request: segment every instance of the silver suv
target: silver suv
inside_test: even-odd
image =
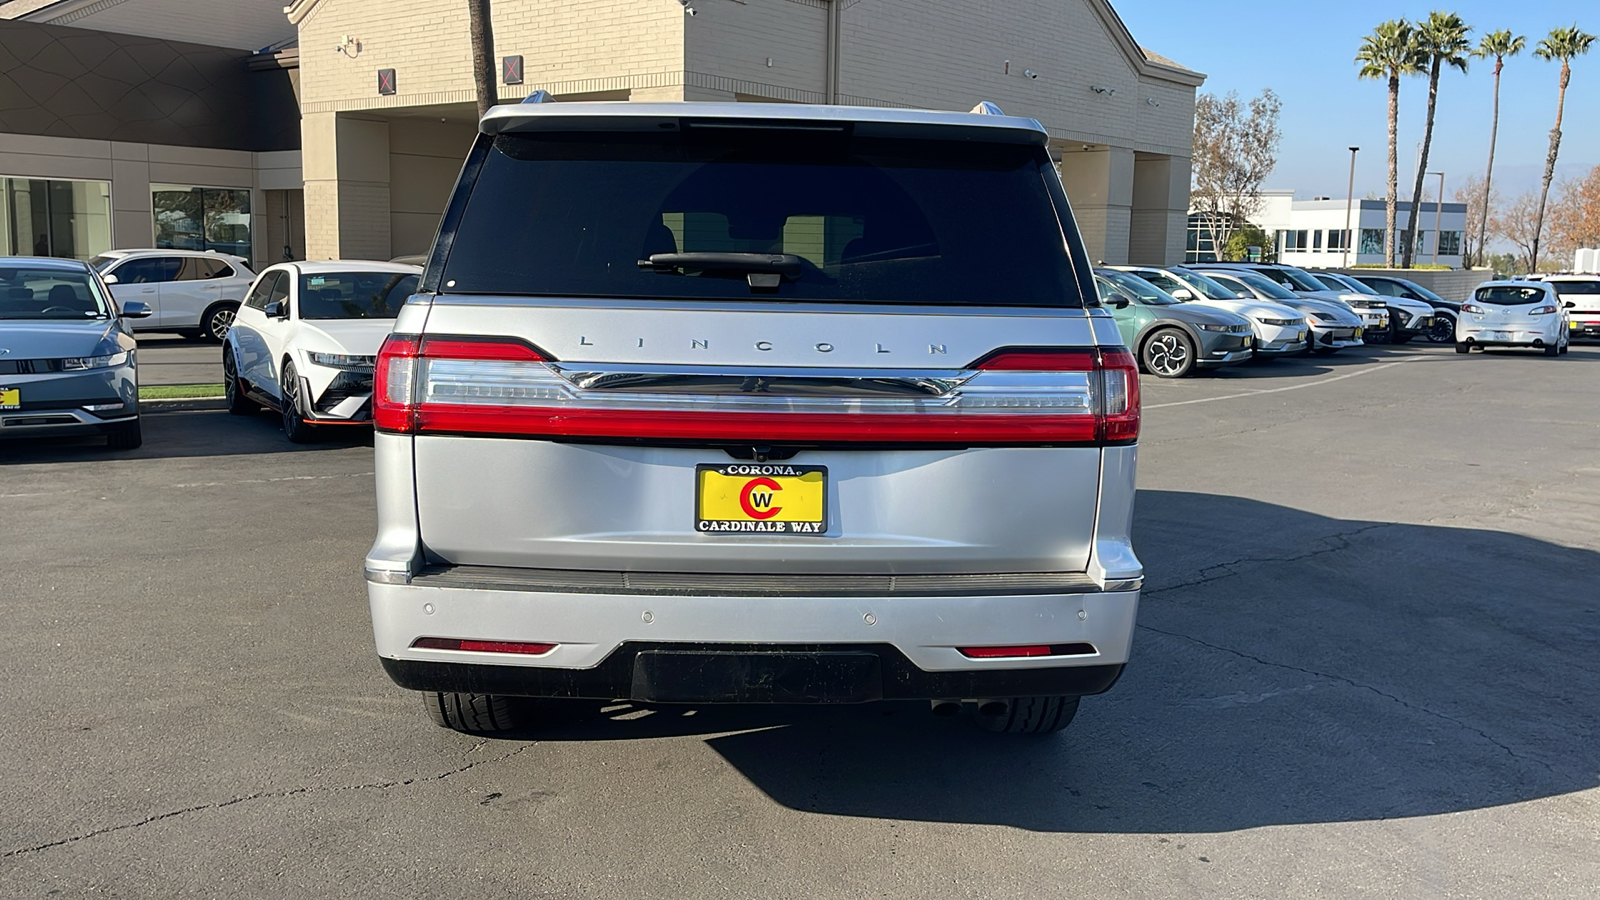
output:
[[[479,734],[524,726],[550,705],[529,698],[627,699],[645,704],[834,703],[925,698],[939,714],[969,711],[991,731],[1053,732],[1070,722],[1081,696],[1108,690],[1128,659],[1143,571],[1129,540],[1140,415],[1138,373],[1110,315],[1098,308],[1091,269],[1038,122],[1000,115],[752,104],[561,103],[497,107],[483,118],[419,285],[377,358],[374,403],[379,532],[365,564],[378,655],[397,684],[422,692],[437,724]]]

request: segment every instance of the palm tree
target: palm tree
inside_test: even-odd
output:
[[[1483,207],[1480,217],[1480,233],[1477,243],[1480,265],[1484,256],[1489,203],[1492,187],[1492,175],[1498,128],[1499,100],[1501,76],[1505,59],[1516,55],[1525,48],[1525,37],[1512,34],[1511,30],[1498,30],[1485,35],[1472,55],[1481,59],[1494,58],[1494,77],[1493,114],[1487,168],[1484,184]]]
[[[1457,14],[1434,11],[1417,28],[1417,46],[1429,68],[1429,89],[1424,136],[1417,171],[1404,250],[1403,267],[1411,268],[1417,252],[1417,236],[1424,177],[1427,170],[1436,108],[1439,79],[1443,66],[1448,65],[1464,73],[1468,70],[1468,55],[1472,47],[1468,37],[1472,29]],[[1441,196],[1436,202],[1444,202]]]
[[[1398,168],[1397,145],[1399,90],[1401,76],[1420,73],[1424,60],[1417,47],[1415,28],[1405,19],[1385,21],[1363,40],[1354,61],[1361,66],[1357,74],[1361,79],[1388,80],[1388,171],[1386,217],[1385,258],[1387,267],[1394,267]]]
[[[1550,142],[1536,217],[1532,246],[1532,258],[1536,267],[1539,256],[1539,247],[1548,194],[1553,177],[1559,149],[1565,93],[1570,81],[1570,59],[1587,53],[1597,36],[1582,32],[1575,26],[1553,29],[1547,38],[1540,40],[1534,52],[1535,56],[1547,61],[1561,60],[1557,113],[1554,126],[1550,133]]]

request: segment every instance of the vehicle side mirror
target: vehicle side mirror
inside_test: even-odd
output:
[[[1191,301],[1194,299],[1194,295],[1190,290],[1181,288],[1172,292],[1171,296],[1180,301]]]
[[[107,286],[119,283],[119,278],[115,274],[102,275],[102,280]]]
[[[1117,309],[1124,309],[1128,307],[1131,302],[1125,297],[1112,297],[1107,302],[1108,305]]]
[[[149,305],[142,301],[128,301],[122,305],[120,316],[124,318],[139,319],[148,317],[152,315],[153,311]]]
[[[1576,307],[1576,301],[1565,301],[1564,307],[1568,309],[1572,309]]]
[[[269,318],[282,319],[287,317],[287,311],[284,302],[280,300],[275,300],[268,303],[263,309],[264,315]]]

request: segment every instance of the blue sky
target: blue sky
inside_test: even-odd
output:
[[[1507,61],[1502,80],[1500,132],[1494,182],[1506,197],[1538,186],[1554,116],[1559,66],[1533,57],[1532,47],[1554,27],[1574,24],[1591,33],[1600,33],[1600,4],[1527,0],[1510,5],[1470,0],[1447,5],[1374,3],[1252,5],[1244,8],[1173,3],[1168,0],[1120,0],[1117,10],[1141,45],[1210,76],[1201,91],[1222,94],[1234,89],[1246,98],[1269,86],[1284,99],[1280,161],[1265,187],[1295,190],[1298,197],[1346,195],[1350,146],[1359,146],[1355,196],[1385,192],[1388,95],[1385,82],[1357,80],[1353,59],[1362,37],[1380,22],[1400,15],[1415,20],[1438,8],[1453,10],[1474,27],[1474,45],[1484,32],[1507,28],[1528,38],[1528,49]],[[1492,61],[1474,60],[1466,76],[1449,69],[1442,77],[1429,170],[1446,172],[1446,195],[1452,198],[1460,178],[1485,171],[1492,104]],[[1573,62],[1557,177],[1580,175],[1600,160],[1600,44]],[[1409,197],[1425,119],[1426,77],[1401,80],[1399,147],[1401,197]]]

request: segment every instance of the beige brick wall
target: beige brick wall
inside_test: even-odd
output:
[[[435,0],[320,0],[299,23],[303,111],[316,112],[423,106],[475,102],[466,3]],[[495,56],[524,55],[525,84],[499,87],[502,100],[516,100],[537,87],[561,94],[682,85],[685,16],[681,6],[670,0],[581,0],[559,3],[524,0],[494,4]],[[377,70],[396,68],[397,94],[383,97],[377,93]],[[354,58],[335,50],[345,35],[361,40],[361,49]]]

